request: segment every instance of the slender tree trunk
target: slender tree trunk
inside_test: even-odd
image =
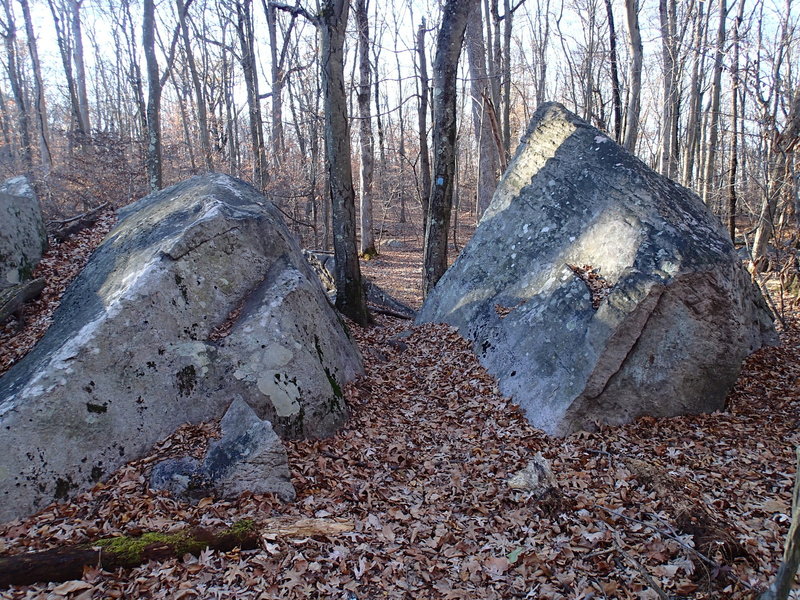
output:
[[[676,142],[674,132],[677,126],[678,96],[678,84],[676,74],[677,41],[676,20],[676,0],[659,0],[659,12],[661,31],[663,76],[662,101],[663,106],[662,117],[662,131],[660,157],[660,169],[662,174],[668,177],[675,177],[677,163],[677,149],[673,142]]]
[[[33,68],[34,82],[34,96],[35,112],[37,116],[40,157],[43,173],[46,178],[52,167],[52,159],[50,147],[50,137],[44,85],[36,40],[28,0],[19,0],[22,10],[25,23],[28,48]]]
[[[420,92],[419,97],[418,119],[421,185],[420,196],[422,200],[423,220],[423,231],[425,230],[428,216],[428,204],[431,187],[431,170],[428,143],[427,121],[428,115],[428,92],[430,84],[428,75],[425,45],[426,23],[423,17],[417,32],[416,42],[417,48]]]
[[[170,78],[177,91],[177,103],[181,117],[182,127],[184,135],[184,143],[189,159],[192,174],[197,174],[197,165],[195,157],[194,146],[190,130],[190,126],[189,119],[186,108],[186,98],[181,88],[176,80],[174,73],[171,73]]]
[[[739,73],[739,61],[740,45],[739,40],[740,30],[743,20],[745,0],[739,0],[737,14],[732,33],[732,56],[730,68],[731,80],[731,142],[728,193],[728,228],[731,240],[735,242],[736,236],[736,217],[737,195],[736,189],[738,161],[738,123],[739,111],[738,100],[740,84]]]
[[[16,44],[16,26],[10,0],[2,0],[6,15],[6,30],[3,35],[5,43],[7,56],[7,69],[9,81],[17,112],[17,120],[20,138],[20,156],[22,160],[23,167],[28,175],[32,177],[33,173],[33,163],[28,109],[22,84],[19,69]]]
[[[278,46],[276,6],[263,0],[266,17],[271,61],[270,72],[272,94],[271,99],[271,146],[273,154],[273,161],[276,167],[282,164],[286,152],[283,123],[283,91],[285,80],[285,70],[284,65],[289,42],[288,35],[294,25],[296,15],[292,14],[289,30],[284,37],[283,47],[279,53]]]
[[[618,67],[617,40],[611,0],[605,0],[605,4],[609,29],[609,41],[610,63],[612,86],[612,99],[614,115],[614,123],[615,141],[620,142],[622,137],[622,111]]]
[[[352,179],[350,135],[347,111],[347,98],[344,87],[344,44],[349,8],[349,0],[324,0],[320,5],[319,24],[321,46],[323,94],[325,122],[325,134],[329,191],[333,214],[333,221],[336,287],[336,306],[339,311],[361,325],[370,323],[356,246],[355,213],[355,198]]]
[[[48,4],[50,8],[56,33],[56,37],[62,61],[70,102],[72,120],[71,124],[70,151],[72,150],[75,138],[82,141],[87,133],[83,130],[77,87],[73,74],[72,63],[72,56],[71,44],[65,30],[61,17],[64,12],[60,6],[56,6],[53,0],[48,0]],[[127,2],[124,6],[128,7]]]
[[[155,13],[154,0],[143,0],[143,46],[145,57],[148,82],[148,98],[146,111],[147,119],[147,143],[146,166],[148,185],[151,192],[159,190],[163,187],[160,118],[161,87],[159,69],[155,51]]]
[[[726,33],[725,28],[727,13],[726,0],[719,0],[719,21],[717,33],[716,47],[711,94],[711,104],[709,117],[708,140],[704,167],[702,200],[705,204],[709,204],[714,189],[717,145],[719,136],[719,127],[721,92],[721,81]]]
[[[433,178],[428,210],[428,218],[425,233],[424,256],[423,293],[427,297],[447,269],[447,241],[454,188],[456,124],[457,115],[456,106],[457,95],[456,86],[458,65],[469,13],[478,0],[447,0],[443,8],[442,22],[437,39],[437,48],[433,66],[434,76]]]
[[[377,134],[380,164],[378,168],[382,169],[386,167],[385,146],[385,135],[383,123],[383,118],[381,115],[380,90],[380,78],[378,70],[380,49],[373,48],[374,80],[373,92],[376,115]]]
[[[687,119],[686,132],[687,141],[682,169],[682,182],[684,186],[699,190],[694,180],[696,159],[700,145],[701,127],[701,118],[700,113],[702,102],[701,75],[705,57],[702,49],[705,38],[707,14],[704,10],[706,0],[699,0],[693,21],[692,64],[692,69],[689,86],[689,111]]]
[[[793,162],[792,157],[797,152],[798,140],[800,136],[800,86],[798,86],[792,100],[786,126],[783,132],[775,134],[775,141],[772,147],[774,160],[760,214],[752,249],[754,268],[762,271],[766,266],[764,259],[768,241],[773,233],[775,216],[777,212],[780,199],[788,187],[792,185],[792,174],[788,171]]]
[[[80,11],[83,0],[70,0],[73,40],[73,58],[75,66],[75,75],[80,114],[81,128],[85,135],[90,136],[91,132],[88,97],[84,59],[82,30],[80,14]]]
[[[511,97],[511,45],[512,33],[513,11],[510,0],[504,0],[504,20],[503,43],[503,93],[502,98],[503,102],[502,113],[502,136],[504,155],[504,163],[507,163],[510,157],[511,138],[510,127]],[[521,0],[517,7],[521,5],[524,0]]]
[[[488,0],[490,8],[487,12],[487,26],[491,26],[492,32],[487,38],[487,44],[491,45],[492,49],[489,55],[490,60],[488,68],[491,81],[492,95],[492,104],[500,110],[502,106],[502,72],[503,74],[502,55],[501,18],[499,12],[499,0]]]
[[[239,38],[241,49],[241,60],[247,94],[251,143],[253,155],[253,183],[259,190],[263,190],[269,179],[263,132],[263,123],[260,106],[257,65],[256,65],[252,11],[252,0],[236,0],[236,28]]]
[[[473,126],[479,155],[477,179],[477,210],[476,219],[480,217],[489,205],[495,190],[500,160],[498,147],[495,142],[495,137],[489,112],[490,106],[490,88],[486,65],[485,43],[484,42],[480,3],[476,3],[468,18],[465,39],[470,68]]]
[[[184,48],[197,106],[199,135],[201,149],[203,156],[203,163],[206,171],[213,171],[213,164],[208,123],[207,107],[201,81],[191,47],[186,11],[183,0],[176,0],[176,5]]]
[[[358,34],[359,65],[360,79],[357,95],[360,123],[360,187],[359,191],[361,236],[360,241],[360,256],[370,258],[376,255],[373,227],[373,185],[374,153],[373,136],[371,120],[371,68],[369,58],[369,43],[368,0],[356,0],[356,18]]]
[[[629,81],[629,96],[626,117],[626,125],[624,141],[624,147],[631,152],[635,152],[639,126],[639,120],[641,105],[641,83],[643,52],[642,42],[639,25],[638,10],[638,0],[625,0],[626,16],[629,32],[629,39],[631,58]]]

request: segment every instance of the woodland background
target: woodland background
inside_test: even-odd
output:
[[[278,205],[306,246],[324,249],[332,247],[331,209],[326,184],[319,28],[312,21],[326,6],[243,0],[2,0],[0,31],[5,42],[0,83],[0,176],[32,173],[44,206],[52,218],[64,218],[107,202],[116,207],[196,173],[217,169],[251,181]],[[796,241],[800,179],[795,157],[800,120],[800,13],[790,0],[604,0],[484,0],[470,13],[457,82],[458,118],[455,219],[478,220],[536,105],[555,99],[606,131],[656,169],[693,189],[727,224],[740,245],[746,242],[764,267],[767,243],[776,227],[788,250]],[[362,228],[361,252],[368,252],[387,217],[418,228],[430,188],[430,140],[435,43],[442,19],[441,3],[424,0],[354,0],[344,39],[344,80],[360,203],[374,206],[373,222]],[[771,259],[796,272],[796,257],[779,244]]]

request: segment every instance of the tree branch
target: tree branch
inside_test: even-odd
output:
[[[281,10],[295,16],[299,15],[304,17],[317,27],[319,24],[319,18],[316,16],[310,13],[298,3],[298,4],[294,6],[279,2],[270,1],[268,5],[280,10]]]

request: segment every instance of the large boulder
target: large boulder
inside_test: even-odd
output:
[[[65,294],[52,326],[34,350],[0,379],[0,517],[0,521],[28,513],[98,482],[122,463],[141,456],[181,424],[220,418],[235,397],[241,397],[283,437],[325,436],[334,432],[348,417],[341,387],[363,369],[358,352],[276,209],[247,184],[222,174],[194,178],[144,198],[121,211],[119,225],[109,234]]]
[[[653,171],[602,133],[557,104],[545,104],[537,112],[473,237],[424,303],[417,321],[454,324],[473,344],[482,364],[498,379],[501,392],[514,398],[534,425],[553,435],[594,428],[597,423],[621,424],[643,415],[663,416],[719,410],[737,376],[743,359],[758,347],[777,342],[770,315],[717,218],[691,192]]]
[[[47,247],[47,235],[43,221],[40,206],[35,193],[27,178],[22,175],[5,181],[0,186],[0,289],[11,287],[30,279],[34,268],[38,263]]]

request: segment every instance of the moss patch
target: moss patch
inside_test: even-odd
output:
[[[147,532],[138,537],[122,536],[104,539],[92,542],[91,547],[102,547],[106,553],[113,554],[116,560],[132,565],[138,565],[148,559],[148,554],[157,553],[159,549],[169,548],[173,556],[181,556],[187,553],[197,555],[209,546],[219,545],[227,547],[234,545],[243,541],[254,533],[257,527],[255,522],[251,519],[246,519],[235,522],[229,529],[212,535],[203,530],[184,530],[174,533]]]
[[[180,556],[187,553],[200,553],[207,545],[205,541],[193,540],[186,531],[171,534],[148,532],[139,537],[133,537],[123,536],[105,539],[97,541],[93,545],[101,547],[122,560],[135,564],[139,564],[144,561],[143,553],[148,548],[154,546],[168,546],[174,549],[176,555]]]

